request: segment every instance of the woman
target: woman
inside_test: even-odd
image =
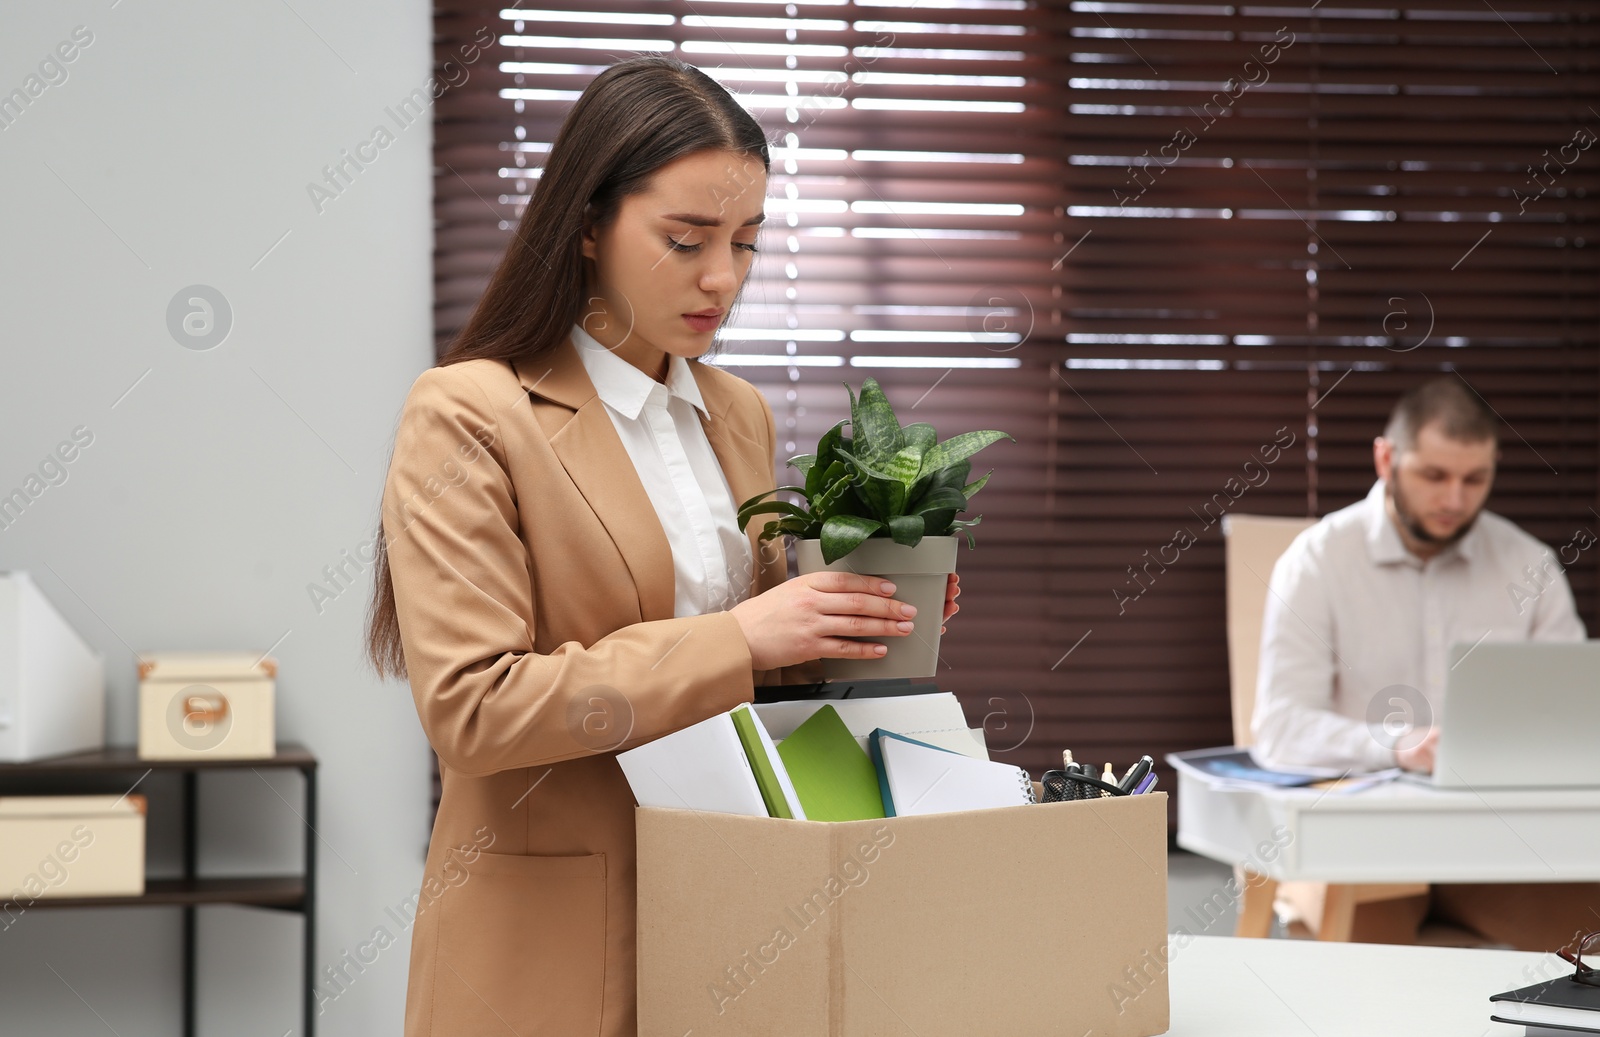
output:
[[[902,636],[910,613],[878,579],[831,571],[788,580],[780,545],[737,530],[736,504],[776,485],[774,415],[759,390],[729,373],[698,363],[739,294],[755,250],[770,157],[759,125],[710,77],[676,60],[652,55],[617,63],[591,81],[562,127],[519,227],[475,311],[439,366],[420,375],[405,402],[386,486],[369,649],[380,672],[408,676],[423,729],[440,760],[442,792],[413,929],[405,1035],[635,1034],[635,803],[614,754],[752,700],[755,685],[818,680],[812,660],[880,655],[883,646],[845,636]],[[953,577],[943,618],[955,613]]]

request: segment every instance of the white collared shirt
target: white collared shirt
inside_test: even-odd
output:
[[[1330,514],[1297,536],[1272,570],[1264,616],[1254,717],[1255,756],[1265,765],[1306,765],[1369,770],[1393,767],[1396,735],[1409,723],[1420,729],[1437,723],[1442,711],[1451,643],[1484,641],[1577,641],[1587,636],[1563,572],[1595,538],[1583,528],[1554,550],[1503,518],[1484,509],[1464,538],[1424,562],[1406,549],[1384,506],[1384,483],[1379,479],[1364,499]]]
[[[575,324],[570,336],[655,509],[671,549],[675,579],[675,618],[725,611],[748,597],[753,577],[753,560],[748,538],[737,526],[737,507],[720,464],[704,432],[700,416],[709,416],[686,358],[672,355],[664,385],[612,352]]]

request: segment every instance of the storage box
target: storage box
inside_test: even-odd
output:
[[[200,757],[238,759],[271,757],[276,754],[274,702],[276,661],[250,652],[164,652],[145,655],[139,665],[140,683],[138,756],[151,760]]]
[[[146,818],[146,799],[140,794],[119,795],[20,796],[0,797],[0,927],[9,926],[9,917],[25,909],[34,899],[143,894]]]
[[[849,822],[801,821],[662,808],[637,807],[638,973],[639,1037],[735,1035],[742,1037],[970,1037],[988,1033],[1008,1037],[1148,1037],[1168,1029],[1166,880],[1167,796],[1155,794]]]
[[[105,746],[105,685],[103,656],[88,645],[42,594],[26,571],[0,572],[0,762],[23,762],[51,756],[95,750]]]

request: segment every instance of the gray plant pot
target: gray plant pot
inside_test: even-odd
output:
[[[796,544],[798,571],[800,575],[824,571],[843,571],[886,578],[897,586],[892,598],[916,607],[912,633],[850,639],[887,645],[887,654],[863,659],[821,658],[819,662],[825,680],[922,678],[936,676],[942,619],[949,574],[956,571],[958,536],[924,537],[916,547],[907,547],[886,538],[871,538],[831,565],[824,565],[820,539],[800,539]]]

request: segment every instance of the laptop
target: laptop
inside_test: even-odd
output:
[[[1480,642],[1475,648],[1464,642],[1452,645],[1433,775],[1406,775],[1438,789],[1600,787],[1600,639],[1580,642]]]

